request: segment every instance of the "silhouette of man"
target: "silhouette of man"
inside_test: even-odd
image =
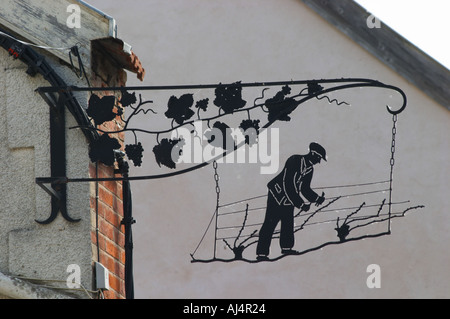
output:
[[[326,161],[326,153],[324,148],[317,143],[312,142],[309,146],[309,153],[305,155],[293,155],[288,158],[282,171],[267,184],[268,190],[268,195],[266,213],[264,221],[259,233],[259,238],[256,251],[257,255],[257,260],[268,260],[269,251],[273,233],[278,223],[281,222],[280,235],[280,246],[283,254],[293,254],[298,253],[291,248],[294,246],[294,207],[299,208],[303,211],[308,211],[310,207],[310,203],[316,203],[316,206],[320,205],[325,201],[324,193],[320,196],[311,189],[310,185],[313,175],[313,166],[321,162],[322,159]]]

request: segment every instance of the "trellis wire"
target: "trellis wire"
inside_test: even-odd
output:
[[[237,214],[252,211],[258,211],[267,209],[264,207],[248,208],[244,210],[238,210],[224,213],[220,213],[220,209],[237,205],[241,203],[247,203],[250,201],[266,197],[267,195],[256,196],[229,203],[220,205],[220,189],[219,182],[220,178],[218,172],[217,162],[213,162],[214,174],[214,180],[216,184],[216,207],[208,225],[200,241],[191,256],[194,260],[194,256],[204,239],[211,225],[213,220],[215,220],[214,240],[214,249],[213,258],[216,259],[217,243],[218,240],[231,239],[236,237],[222,237],[218,236],[218,231],[221,230],[242,228],[242,225],[236,225],[223,227],[219,227],[219,217],[229,215]],[[340,185],[317,187],[316,189],[346,188],[367,186],[390,183],[391,183],[390,179],[383,181],[352,184]],[[328,198],[330,201],[334,201],[340,198],[345,198],[358,196],[378,193],[391,192],[391,188],[383,188],[383,189],[371,191],[347,194],[340,196],[335,196]],[[330,209],[318,209],[322,212],[328,212],[332,211],[336,212],[359,208],[357,207],[340,207],[342,208]],[[301,224],[304,226],[316,225],[322,223],[327,223],[335,221],[335,219],[318,222]],[[308,216],[317,213],[302,213],[301,210],[294,218]],[[390,206],[407,203],[410,201],[394,202],[390,201]],[[380,206],[380,204],[371,204],[360,208],[363,209]],[[262,223],[254,223],[250,224],[247,224],[246,227],[253,227],[262,225]],[[249,237],[252,235],[240,235],[241,238]],[[361,216],[349,218],[352,219],[358,219],[362,218]],[[391,217],[391,211],[389,211],[388,216]],[[297,228],[296,231],[300,229]]]

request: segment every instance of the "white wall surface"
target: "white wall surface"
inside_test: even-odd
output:
[[[392,235],[331,246],[300,256],[292,256],[273,263],[191,263],[190,253],[194,251],[214,211],[216,199],[214,188],[213,170],[211,166],[177,177],[132,183],[134,224],[134,272],[137,298],[441,298],[450,296],[450,282],[448,272],[450,257],[446,246],[450,238],[448,210],[449,111],[437,104],[328,24],[298,0],[192,1],[135,0],[131,2],[92,0],[89,3],[115,18],[118,25],[118,37],[131,44],[146,69],[146,80],[141,84],[130,75],[128,85],[200,84],[215,83],[275,81],[351,77],[369,78],[400,87],[408,97],[408,108],[399,115],[394,182],[394,201],[410,200],[398,209],[419,205],[426,206],[392,222]],[[309,141],[319,141],[327,150],[329,160],[316,167],[313,186],[354,184],[389,179],[391,117],[385,110],[386,103],[395,106],[402,102],[395,93],[374,89],[354,89],[331,96],[349,102],[351,106],[328,104],[325,100],[309,102],[299,107],[292,115],[292,121],[274,124],[280,131],[279,149],[280,166],[290,154],[306,154]],[[275,175],[261,175],[257,164],[219,164],[222,204],[267,193],[265,184]],[[335,223],[331,222],[296,233],[296,249],[303,250],[325,241],[336,240]],[[170,171],[156,166],[151,150],[155,142],[154,136],[141,136],[145,153],[143,166],[132,170],[132,175],[158,174]],[[132,126],[150,129],[160,124],[166,105],[154,103],[154,110],[159,113],[134,121]],[[381,288],[370,289],[366,284],[369,264],[378,264],[381,268]],[[162,101],[166,93],[142,91],[143,98]],[[326,196],[345,195],[345,189],[328,190]],[[223,243],[219,243],[217,252],[225,256],[229,252]],[[273,240],[272,255],[279,254],[278,241]],[[382,199],[368,196],[353,204],[359,205],[363,199],[368,202]],[[211,249],[207,248],[203,253],[211,258]],[[128,143],[133,143],[132,136],[127,135]],[[247,252],[254,254],[254,247]],[[377,228],[368,231],[384,231]]]
[[[47,225],[38,224],[35,220],[46,220],[51,214],[51,197],[35,183],[36,177],[50,177],[50,145],[49,106],[35,90],[39,87],[50,85],[40,74],[32,77],[26,74],[27,66],[19,60],[14,60],[3,48],[0,52],[0,122],[0,161],[2,169],[0,181],[0,271],[4,274],[42,280],[40,284],[56,284],[51,280],[62,280],[65,288],[65,281],[71,273],[67,272],[68,266],[74,264],[80,267],[82,284],[90,290],[92,282],[92,270],[91,266],[92,256],[90,231],[91,227],[89,183],[68,185],[67,196],[67,205],[69,216],[82,220],[78,223],[69,223],[60,215],[51,223]],[[86,139],[80,131],[66,130],[67,176],[88,177],[89,158]],[[59,75],[68,82],[83,84],[70,69],[47,56],[48,61]],[[66,115],[66,127],[76,126],[76,121],[67,110]],[[83,99],[80,103],[87,103],[86,94]]]

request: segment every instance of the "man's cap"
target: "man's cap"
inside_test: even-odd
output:
[[[323,160],[327,161],[326,158],[326,152],[324,148],[319,144],[314,142],[312,142],[309,147],[311,153],[312,152],[318,154]]]

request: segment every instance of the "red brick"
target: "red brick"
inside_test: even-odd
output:
[[[108,167],[104,165],[99,165],[99,167],[98,174],[99,178],[109,178],[114,177],[114,168],[112,167]],[[101,181],[100,183],[102,183]]]
[[[99,191],[99,201],[100,201],[106,204],[111,207],[113,207],[114,203],[114,195],[109,191],[101,185],[100,184]]]
[[[120,262],[124,264],[125,264],[126,259],[125,256],[126,258],[125,250],[122,250],[120,256]]]
[[[97,238],[96,233],[95,231],[91,231],[91,235],[90,233],[91,239],[91,243],[97,246]]]
[[[120,247],[124,247],[125,240],[125,236],[123,231],[119,231],[117,235],[118,235],[117,242]],[[120,228],[123,230],[124,227]]]
[[[115,194],[117,194],[117,182],[115,181],[105,181],[101,183],[104,187],[112,193]]]
[[[119,248],[114,242],[110,241],[106,241],[106,252],[113,257],[118,260],[120,257],[120,253]]]
[[[105,208],[104,213],[105,211],[104,219],[115,227],[120,229],[120,225],[121,219],[117,212],[111,208],[107,206],[105,206]]]
[[[118,275],[120,272],[120,263],[111,256],[104,252],[101,252],[101,256],[102,264],[109,270],[110,274]]]
[[[118,292],[120,292],[120,279],[116,276],[110,273],[109,280],[110,288]]]
[[[106,240],[108,239],[106,239],[104,234],[100,232],[99,231],[98,238],[98,246],[100,250],[105,251],[106,247]]]
[[[123,200],[123,193],[122,186],[122,182],[118,182],[117,185],[117,189],[116,196],[121,200]]]
[[[99,232],[104,235],[111,240],[115,241],[117,229],[114,228],[112,224],[103,219],[99,219]]]
[[[115,212],[121,216],[123,216],[123,202],[118,197],[114,196],[113,200],[113,204],[112,208],[113,208]]]

